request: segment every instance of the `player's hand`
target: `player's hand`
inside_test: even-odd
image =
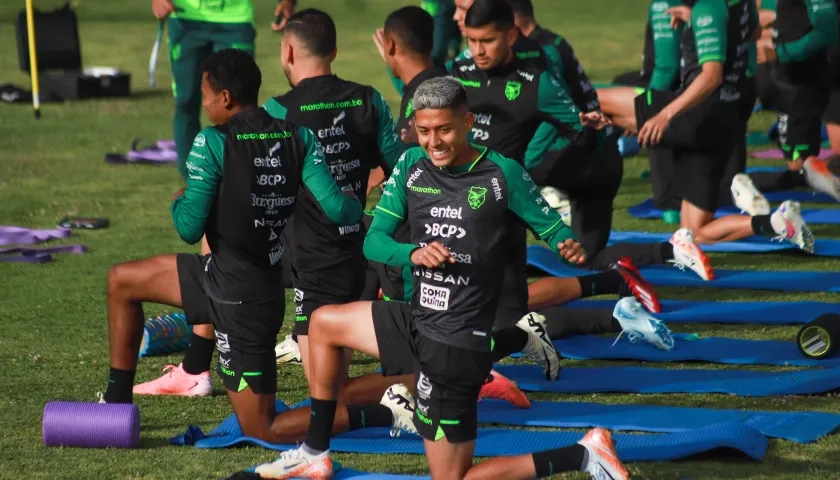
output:
[[[666,9],[664,13],[671,16],[670,24],[672,28],[676,29],[683,23],[688,23],[690,20],[692,11],[691,7],[686,6],[677,6]]]
[[[586,262],[586,254],[581,244],[571,239],[568,239],[563,242],[557,244],[558,251],[561,256],[570,263],[581,265]]]
[[[175,201],[178,197],[180,197],[184,196],[186,187],[183,187],[180,189],[172,195],[171,200],[171,201]]]
[[[170,0],[152,0],[152,10],[154,15],[157,19],[162,20],[175,11],[173,4]]]
[[[598,110],[586,113],[580,112],[579,117],[581,123],[584,127],[596,130],[600,130],[612,124],[611,119]]]
[[[287,21],[294,13],[294,3],[290,0],[282,0],[277,5],[274,12],[275,20],[270,24],[273,31],[281,31],[285,26]]]
[[[382,28],[377,29],[372,37],[374,43],[380,56],[383,61],[385,60],[384,41],[384,29]]]
[[[777,62],[778,58],[776,50],[771,41],[767,40],[764,40],[757,42],[757,64],[769,63],[773,63]]]
[[[401,129],[400,136],[401,139],[404,144],[419,143],[417,136],[416,128],[414,128],[414,123],[412,118],[409,122],[409,128],[405,129]]]
[[[455,263],[455,259],[451,255],[448,249],[437,241],[433,241],[425,246],[414,250],[411,254],[410,259],[413,265],[424,266],[428,268],[437,268],[447,263]]]
[[[659,144],[665,131],[670,127],[671,118],[663,112],[660,113],[649,119],[639,130],[637,137],[638,143],[644,148]]]

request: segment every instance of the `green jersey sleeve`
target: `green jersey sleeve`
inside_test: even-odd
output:
[[[803,0],[812,26],[811,31],[795,41],[775,45],[779,63],[786,63],[804,60],[818,52],[837,43],[838,39],[838,13],[834,0]]]
[[[665,91],[671,90],[677,80],[679,73],[681,55],[680,48],[680,40],[684,26],[680,25],[677,29],[671,28],[671,16],[665,13],[667,9],[682,4],[681,0],[653,0],[649,7],[649,21],[652,29],[654,57],[654,66],[648,88],[652,90]]]
[[[270,99],[266,101],[262,108],[268,112],[273,118],[282,120],[286,119],[287,112],[287,108],[280,103],[274,98],[270,98]]]
[[[357,199],[344,195],[336,183],[326,163],[321,146],[310,129],[300,126],[298,132],[304,143],[305,151],[301,175],[303,184],[310,190],[329,221],[337,225],[350,225],[359,221],[363,211],[363,207]]]
[[[406,172],[417,160],[417,147],[407,150],[399,160],[387,182],[381,198],[375,209],[376,213],[366,236],[363,248],[364,253],[368,260],[388,265],[399,267],[412,266],[410,255],[418,247],[417,245],[401,243],[395,240],[394,236],[397,229],[404,221],[407,213]]]
[[[762,0],[761,2],[760,9],[763,10],[768,10],[775,11],[776,9],[776,5],[777,1],[775,0]]]
[[[184,195],[176,198],[171,205],[170,209],[175,227],[181,239],[189,244],[194,244],[202,239],[208,217],[215,201],[224,170],[223,162],[225,140],[223,134],[214,128],[209,127],[202,130],[195,138],[186,163],[188,173]]]
[[[555,150],[561,149],[568,145],[571,141],[559,135],[558,128],[582,131],[583,127],[580,123],[579,110],[572,100],[562,82],[555,78],[547,72],[543,72],[539,77],[538,96],[538,109],[541,114],[548,117],[552,121],[545,121],[538,128],[527,147],[523,162],[526,169],[531,169],[541,162],[545,153],[550,149]]]
[[[550,207],[540,193],[539,188],[524,169],[519,164],[512,160],[504,157],[494,156],[493,160],[501,169],[506,180],[508,196],[508,208],[526,223],[535,235],[549,246],[553,251],[558,252],[557,245],[568,239],[575,239],[574,233],[563,221],[558,212]]]
[[[377,140],[382,157],[383,168],[387,176],[391,171],[406,148],[397,133],[391,111],[380,93],[375,89],[373,89],[373,105],[376,112],[377,122]]]
[[[690,20],[694,37],[697,53],[697,60],[699,65],[709,62],[725,63],[726,56],[728,12],[724,3],[718,0],[698,0],[692,11]]]

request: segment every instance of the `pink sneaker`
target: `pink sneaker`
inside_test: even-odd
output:
[[[133,389],[133,394],[146,395],[174,395],[190,397],[197,396],[203,397],[213,394],[213,387],[209,371],[204,372],[196,375],[190,375],[183,370],[182,363],[176,367],[173,365],[167,365],[163,370],[165,374],[159,378],[142,384],[135,385]]]

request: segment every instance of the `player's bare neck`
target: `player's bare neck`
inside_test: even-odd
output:
[[[401,62],[399,67],[400,75],[400,79],[404,84],[408,84],[419,74],[425,70],[433,66],[433,63],[430,57],[426,57],[417,55],[408,56],[407,54]]]

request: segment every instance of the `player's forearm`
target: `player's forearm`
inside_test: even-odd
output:
[[[808,33],[796,41],[777,45],[776,50],[779,62],[784,63],[796,62],[804,60],[836,43],[838,39],[837,24],[824,26],[826,27],[820,30],[814,30]]]
[[[378,213],[365,238],[363,249],[364,254],[367,260],[397,267],[408,267],[413,266],[411,259],[411,253],[418,247],[417,245],[401,243],[394,239],[394,233],[396,230],[396,225],[384,220],[378,217],[389,215],[386,213]]]
[[[185,196],[180,196],[175,199],[170,208],[171,213],[176,231],[181,239],[188,244],[193,245],[200,241],[204,233],[206,222],[209,212],[209,208],[204,204],[198,204]]]
[[[702,72],[692,81],[685,91],[664,108],[662,112],[671,118],[698,105],[703,101],[722,84],[722,72],[720,68],[710,69],[704,68]]]

